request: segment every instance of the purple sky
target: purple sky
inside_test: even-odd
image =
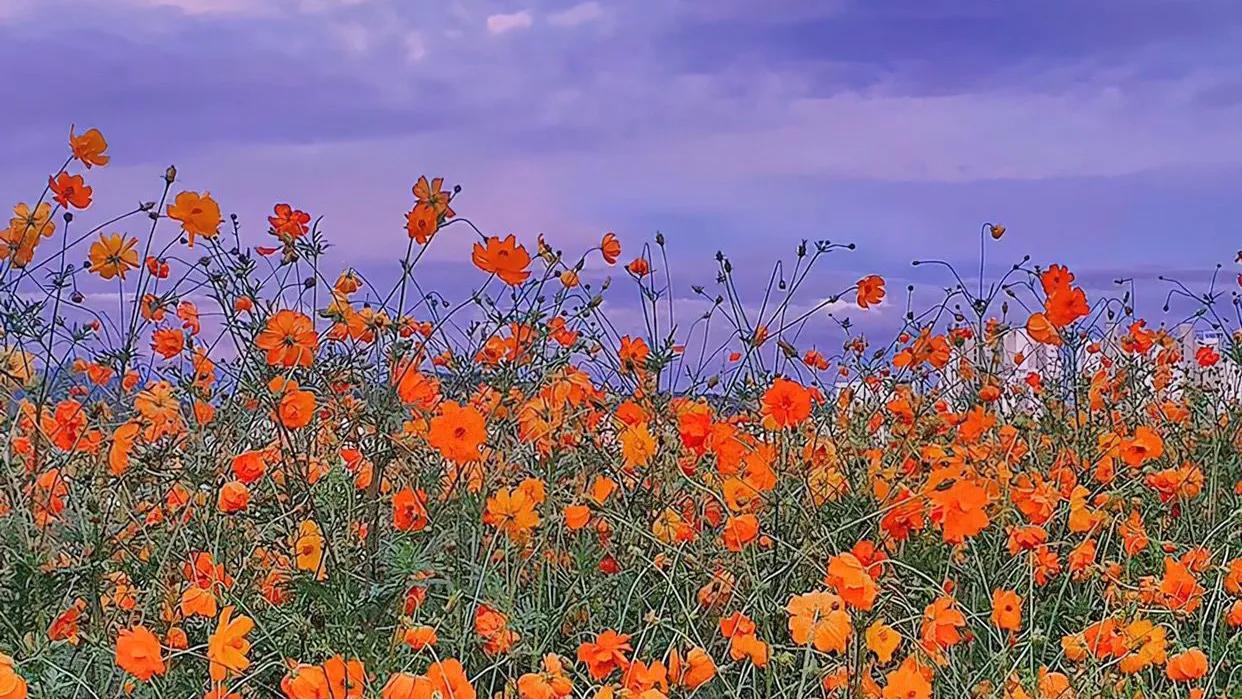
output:
[[[1234,2],[905,2],[674,0],[488,2],[471,0],[0,0],[0,65],[3,69],[0,190],[12,201],[34,198],[62,155],[69,123],[102,128],[112,144],[113,165],[92,174],[102,215],[156,196],[164,166],[175,162],[184,188],[210,190],[259,242],[272,203],[286,201],[321,216],[343,262],[377,269],[405,248],[402,217],[418,174],[441,175],[465,187],[458,209],[490,233],[515,233],[531,246],[538,232],[566,251],[579,250],[614,229],[632,253],[659,228],[668,238],[681,273],[679,296],[694,282],[711,283],[715,249],[762,271],[804,237],[856,241],[860,250],[825,265],[824,289],[874,271],[935,288],[945,276],[908,267],[911,258],[940,256],[970,265],[983,221],[1002,221],[1011,231],[989,254],[1007,262],[1029,252],[1037,263],[1065,262],[1097,288],[1118,276],[1174,275],[1202,280],[1219,261],[1230,275],[1242,212],[1242,7]],[[432,253],[446,271],[468,260],[464,235]]]

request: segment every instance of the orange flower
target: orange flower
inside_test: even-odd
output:
[[[295,382],[290,382],[280,399],[277,408],[277,417],[280,423],[288,429],[298,429],[309,424],[314,416],[316,405],[315,395],[309,391],[300,389]]]
[[[151,349],[165,359],[170,359],[180,354],[184,350],[185,338],[183,332],[177,329],[169,328],[163,328],[153,331]]]
[[[309,229],[310,215],[303,211],[294,209],[287,202],[274,205],[274,215],[268,217],[269,224],[278,238],[289,241],[298,239],[307,233]]]
[[[485,523],[498,528],[513,540],[520,540],[539,524],[540,518],[535,509],[535,503],[522,488],[502,488],[488,499],[483,519]]]
[[[218,233],[219,227],[223,220],[219,206],[209,194],[205,192],[201,195],[192,191],[186,191],[178,194],[172,204],[167,206],[167,215],[182,224],[182,230],[187,234],[189,247],[193,247],[196,234],[207,238],[214,238]]]
[[[136,249],[138,239],[134,237],[125,240],[121,234],[101,234],[99,240],[93,243],[89,250],[90,271],[107,280],[119,276],[124,279],[128,271],[138,267],[138,253]]]
[[[42,202],[32,211],[26,203],[18,203],[13,209],[14,215],[10,220],[8,228],[0,228],[0,261],[11,258],[13,267],[24,268],[32,261],[36,247],[43,238],[51,237],[56,229],[55,223],[51,218],[52,208],[50,203]]]
[[[585,664],[591,677],[596,680],[601,680],[611,674],[614,670],[628,666],[629,661],[625,654],[632,650],[628,635],[616,633],[613,629],[608,629],[598,635],[594,642],[582,642],[577,649],[577,657],[578,661]]]
[[[143,626],[139,625],[123,630],[119,633],[115,647],[115,661],[118,667],[144,682],[149,681],[154,675],[163,675],[166,670],[159,641],[153,633]]]
[[[875,653],[880,664],[887,664],[891,661],[893,653],[901,642],[901,635],[895,630],[878,619],[870,625],[864,634],[867,647],[871,652]]]
[[[498,610],[487,604],[481,604],[476,607],[474,622],[475,631],[484,641],[484,651],[490,655],[496,655],[508,652],[519,639],[518,635],[507,627],[507,617]]]
[[[714,660],[704,649],[697,647],[691,649],[683,660],[678,650],[674,647],[669,650],[667,661],[667,668],[669,681],[692,692],[701,687],[715,677],[717,670]]]
[[[395,528],[402,531],[422,531],[427,525],[429,520],[425,506],[426,494],[421,490],[415,491],[407,487],[397,493],[393,498],[392,504],[393,510],[393,523]]]
[[[315,573],[316,579],[321,580],[326,579],[326,570],[323,565],[324,547],[325,540],[319,525],[311,519],[302,522],[293,541],[293,546],[296,557],[296,566],[298,570]]]
[[[311,365],[318,347],[318,339],[311,319],[301,312],[285,309],[279,311],[269,318],[263,331],[256,337],[255,344],[258,349],[265,351],[269,365],[287,367],[301,366],[306,367]]]
[[[223,513],[229,514],[245,510],[249,506],[250,492],[245,484],[239,481],[230,481],[221,487],[218,495],[217,504],[219,510]]]
[[[288,699],[360,699],[365,691],[366,673],[361,661],[354,659],[347,661],[339,655],[331,657],[321,665],[309,665],[301,664],[293,666],[281,681],[281,688]]]
[[[227,606],[220,613],[215,632],[209,636],[207,654],[210,664],[210,676],[213,681],[220,682],[230,676],[240,674],[250,666],[248,655],[251,643],[245,637],[254,627],[254,622],[249,616],[239,615],[236,619],[232,619],[233,607]]]
[[[1193,682],[1201,678],[1208,672],[1208,659],[1204,652],[1197,648],[1193,648],[1170,657],[1169,656],[1165,670],[1167,677],[1174,682]]]
[[[447,400],[443,405],[440,414],[429,421],[428,443],[435,448],[447,459],[459,464],[468,463],[479,459],[481,446],[486,438],[486,424],[482,414],[472,406],[464,406]]]
[[[1164,605],[1169,609],[1176,612],[1192,613],[1199,607],[1205,590],[1182,562],[1167,556],[1164,561],[1164,575],[1160,583],[1159,589]]]
[[[179,607],[181,614],[186,617],[195,616],[200,616],[208,618],[214,618],[217,612],[217,600],[210,587],[202,587],[195,585],[190,585],[182,594]]]
[[[832,557],[829,561],[826,579],[826,583],[834,589],[849,606],[864,611],[871,610],[878,592],[875,581],[860,561],[851,552]]]
[[[584,505],[571,505],[564,508],[564,519],[566,527],[572,531],[582,529],[589,522],[591,515],[590,508]]]
[[[86,602],[79,598],[67,609],[56,618],[48,629],[48,638],[52,641],[66,641],[71,645],[76,646],[80,641],[80,630],[79,621],[86,608]],[[4,698],[3,689],[4,681],[0,679],[0,699]],[[0,667],[3,663],[3,656],[0,654]]]
[[[877,275],[870,275],[861,279],[857,283],[857,303],[860,308],[866,309],[873,305],[879,304],[885,296],[885,280],[881,277]]]
[[[433,689],[430,680],[423,676],[406,673],[396,673],[391,675],[381,692],[381,699],[426,699],[432,696]]]
[[[930,683],[916,667],[903,663],[900,667],[886,675],[886,683],[882,695],[883,699],[929,699],[932,695],[932,687]]]
[[[960,642],[962,638],[959,629],[966,626],[965,616],[956,606],[955,600],[951,597],[940,597],[927,606],[923,612],[921,638],[924,649],[936,657],[944,650]]]
[[[1028,319],[1026,326],[1027,332],[1034,341],[1044,344],[1059,346],[1062,344],[1062,339],[1056,328],[1049,320],[1046,314],[1042,312],[1038,312],[1031,315]]]
[[[1163,441],[1159,434],[1145,425],[1137,427],[1133,436],[1122,441],[1120,452],[1122,460],[1127,464],[1133,467],[1138,467],[1149,461],[1159,458],[1163,453]]]
[[[772,420],[781,429],[798,426],[809,417],[811,410],[811,396],[809,391],[799,383],[779,377],[764,394],[762,399],[764,415]]]
[[[1017,631],[1021,626],[1022,598],[1013,591],[997,589],[992,592],[992,606],[991,621],[999,630]]]
[[[406,629],[402,635],[402,640],[413,650],[418,651],[433,646],[438,640],[438,636],[436,631],[433,627],[427,626],[419,626]]]
[[[625,266],[626,270],[635,277],[643,277],[650,273],[650,266],[647,260],[643,257],[637,257]]]
[[[843,599],[837,595],[824,591],[818,591],[793,597],[787,605],[785,610],[789,613],[788,626],[793,642],[799,645],[812,645],[820,652],[845,653],[848,641],[852,633],[852,623]]]
[[[928,498],[937,506],[933,510],[933,520],[941,522],[943,526],[943,538],[947,543],[958,544],[978,534],[988,526],[990,520],[985,510],[989,502],[989,497],[986,490],[972,481],[965,479],[960,479],[947,489],[933,491]]]
[[[16,673],[14,661],[10,656],[0,653],[0,699],[27,699],[28,688],[26,681]]]
[[[618,355],[623,371],[629,373],[640,373],[644,370],[650,351],[648,346],[643,338],[632,338],[628,335],[621,337]]]
[[[81,162],[89,169],[93,166],[105,166],[109,161],[111,157],[104,154],[108,146],[106,140],[99,129],[93,127],[80,135],[75,135],[73,127],[71,126],[69,142],[73,157]]]
[[[90,206],[93,191],[92,187],[85,185],[83,177],[79,175],[70,175],[62,170],[55,177],[49,176],[49,188],[53,194],[53,199],[63,206],[84,209]]]
[[[507,284],[515,286],[525,282],[531,273],[527,269],[531,259],[524,246],[517,244],[514,235],[510,234],[503,241],[497,236],[488,237],[485,248],[481,243],[474,243],[472,258],[475,265],[483,271],[497,276]]]
[[[446,699],[476,699],[476,691],[470,683],[459,660],[450,658],[442,661],[433,662],[428,668],[426,675],[432,684],[433,692]]]
[[[608,232],[603,237],[601,241],[600,248],[603,259],[608,265],[613,265],[617,262],[622,251],[621,245],[616,235],[612,232]]]
[[[785,609],[789,614],[789,635],[800,647],[810,644],[822,653],[846,653],[846,644],[854,630],[844,600],[831,592],[810,592],[792,597]]]
[[[420,176],[413,188],[413,193],[416,198],[416,204],[411,211],[407,213],[407,231],[410,237],[420,244],[426,244],[436,232],[444,220],[454,217],[455,213],[450,206],[451,197],[449,193],[442,191],[443,178],[436,177],[429,183],[425,176]]]
[[[727,549],[736,552],[742,551],[746,546],[757,538],[759,527],[757,516],[748,513],[729,518],[723,531],[722,538]]]

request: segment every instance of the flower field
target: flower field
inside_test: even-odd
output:
[[[71,133],[63,164],[18,205],[0,237],[0,451],[0,698],[357,699],[800,697],[1069,699],[1073,697],[1242,697],[1242,278],[1223,271],[1204,289],[1170,283],[1170,298],[1192,310],[1183,318],[1135,318],[1130,293],[1090,294],[1055,260],[1020,260],[1001,278],[964,280],[943,262],[943,300],[918,309],[880,276],[861,271],[832,297],[808,304],[798,296],[812,270],[849,267],[849,244],[803,241],[762,290],[740,291],[732,261],[719,254],[717,277],[692,288],[702,305],[678,310],[664,243],[603,234],[585,251],[484,233],[468,220],[468,197],[439,178],[417,177],[398,242],[406,251],[387,280],[337,264],[319,220],[290,203],[275,204],[261,246],[241,244],[242,223],[208,193],[183,190],[170,166],[154,199],[122,212],[97,212],[91,177],[111,159],[102,132]],[[470,289],[456,298],[420,283],[428,250],[447,237],[472,242]],[[892,337],[866,337],[842,320],[831,344],[804,342],[842,316],[863,317],[881,307],[898,308]],[[613,310],[620,293],[641,311],[629,328]],[[982,257],[1006,229],[987,223],[979,233]]]

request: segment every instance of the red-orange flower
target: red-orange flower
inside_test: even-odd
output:
[[[604,260],[608,265],[613,265],[617,262],[622,251],[621,245],[616,235],[612,232],[608,232],[602,237],[600,248]]]
[[[579,645],[577,652],[577,660],[585,664],[591,677],[596,680],[602,680],[617,669],[626,667],[629,661],[625,654],[632,650],[629,641],[629,635],[619,634],[612,629],[608,629],[598,635],[593,642],[584,642]]]
[[[870,306],[879,304],[885,296],[885,280],[881,277],[877,275],[870,275],[860,279],[857,283],[857,295],[856,300],[859,307],[865,309],[869,308]]]
[[[779,377],[764,394],[762,399],[764,415],[772,420],[778,428],[787,428],[799,425],[809,417],[811,410],[811,396],[809,391],[799,383]]]
[[[91,204],[93,189],[85,183],[81,175],[70,175],[62,170],[55,177],[49,176],[48,181],[53,197],[61,206],[85,209]]]
[[[483,271],[497,276],[507,284],[516,286],[526,281],[530,274],[527,269],[531,259],[524,246],[517,244],[515,236],[511,234],[502,240],[494,235],[486,240],[486,247],[479,243],[474,244],[472,258],[475,265]]]
[[[139,625],[131,628],[122,630],[118,636],[115,647],[115,661],[118,667],[142,681],[149,681],[154,675],[163,675],[166,670],[158,638],[144,626]]]
[[[283,240],[295,240],[308,233],[311,216],[306,212],[294,209],[287,202],[274,205],[274,215],[267,218],[275,235]]]

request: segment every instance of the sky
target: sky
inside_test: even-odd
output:
[[[1,192],[14,202],[34,198],[63,156],[69,125],[100,128],[110,140],[113,164],[91,175],[99,208],[114,212],[158,195],[165,166],[176,163],[181,188],[207,190],[240,219],[248,240],[261,244],[271,206],[285,200],[320,217],[341,263],[387,270],[404,249],[403,213],[412,205],[410,187],[421,173],[463,186],[456,209],[490,234],[515,234],[531,248],[538,233],[566,252],[585,249],[613,230],[632,253],[661,230],[677,269],[674,296],[690,296],[689,284],[713,282],[715,250],[726,250],[756,294],[771,265],[805,238],[857,243],[855,252],[834,254],[811,281],[822,296],[872,272],[887,276],[892,290],[910,282],[936,293],[951,282],[943,271],[909,266],[915,258],[941,258],[974,270],[981,224],[996,221],[1009,229],[1004,239],[988,245],[989,275],[1030,254],[1034,264],[1070,264],[1091,294],[1114,290],[1113,279],[1131,276],[1144,288],[1141,311],[1158,319],[1163,274],[1201,285],[1220,262],[1232,279],[1242,202],[1236,190],[1242,171],[1242,8],[1237,2],[957,2],[590,0],[444,0],[0,0]],[[470,274],[466,236],[437,242],[427,274],[451,281]]]

